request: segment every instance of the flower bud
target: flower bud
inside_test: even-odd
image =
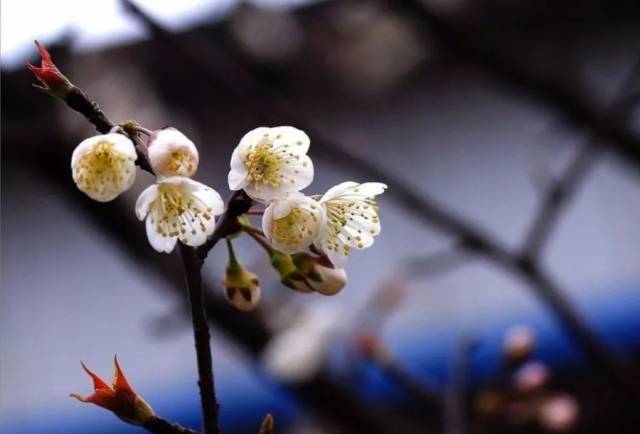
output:
[[[505,336],[503,344],[503,350],[505,355],[509,362],[515,363],[519,363],[530,357],[536,345],[536,337],[533,331],[527,327],[523,326],[514,326],[508,330]]]
[[[34,74],[40,85],[33,85],[36,87],[57,97],[64,99],[73,88],[72,84],[59,70],[53,62],[50,54],[46,48],[36,40],[35,42],[42,60],[41,61],[41,66],[37,67],[28,62],[27,65],[28,69]]]
[[[128,423],[135,425],[143,425],[149,420],[155,416],[154,411],[144,399],[134,392],[120,367],[117,358],[114,358],[115,374],[112,386],[110,385],[97,375],[91,371],[82,363],[82,367],[92,379],[94,384],[94,394],[84,397],[78,394],[73,393],[69,395],[75,398],[82,402],[95,404],[112,412],[121,419]]]
[[[194,175],[198,167],[199,155],[194,143],[178,130],[174,128],[168,128],[156,131],[152,135],[148,149],[149,160],[153,170],[157,175],[166,177],[179,176],[190,177]]]
[[[129,189],[134,182],[136,173],[135,166],[137,155],[133,142],[125,135],[112,133],[88,138],[81,142],[74,150],[71,161],[72,175],[77,187],[95,201],[105,202],[113,200],[120,194]]]
[[[538,417],[541,425],[551,432],[564,432],[572,430],[575,426],[578,418],[579,408],[577,401],[574,397],[567,395],[559,395],[549,399],[540,406]]]
[[[227,268],[226,276],[224,282],[224,293],[226,298],[233,306],[242,311],[251,311],[256,307],[260,299],[261,291],[259,279],[255,273],[240,268],[240,270],[231,270]]]
[[[245,270],[237,259],[231,239],[227,238],[226,240],[229,258],[223,283],[225,296],[231,305],[242,311],[249,311],[254,309],[257,305],[260,299],[261,289],[258,277],[255,273]]]
[[[534,391],[540,389],[548,382],[550,374],[549,375],[549,370],[546,365],[540,362],[534,362],[528,362],[517,371],[514,376],[514,385],[517,390],[525,393]]]
[[[305,277],[305,283],[311,290],[328,296],[337,294],[344,288],[347,282],[347,275],[344,269],[334,267],[332,263],[324,256],[317,257],[304,253],[297,253],[292,256],[294,263],[298,269]]]

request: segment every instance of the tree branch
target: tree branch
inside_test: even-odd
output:
[[[417,28],[430,42],[435,35],[440,44],[451,52],[483,68],[507,84],[522,91],[531,97],[559,111],[564,117],[575,125],[587,128],[598,138],[597,145],[610,148],[640,171],[640,137],[628,126],[619,122],[605,110],[597,108],[592,101],[580,94],[578,90],[556,80],[550,79],[539,74],[526,65],[496,50],[495,44],[488,43],[476,29],[463,28],[431,10],[423,0],[384,0],[397,6],[413,20]]]
[[[592,134],[559,180],[553,183],[544,197],[532,224],[526,236],[523,249],[523,256],[533,259],[538,257],[567,204],[580,186],[600,154],[596,136]],[[631,112],[632,107],[631,103],[635,101],[635,96],[631,90],[634,83],[640,75],[640,59],[638,59],[619,88],[608,112],[610,117],[618,116],[623,117],[625,113]]]
[[[159,417],[155,416],[147,421],[143,426],[148,432],[155,434],[197,434],[199,433],[188,428],[185,428],[178,424],[173,424]]]
[[[219,410],[220,406],[216,397],[210,343],[210,335],[204,305],[204,297],[202,287],[201,270],[203,263],[203,259],[199,257],[194,249],[179,242],[180,252],[182,257],[188,292],[197,359],[198,373],[198,384],[200,392],[203,423],[203,434],[220,434],[220,429],[218,423]]]
[[[597,160],[601,152],[590,142],[583,145],[576,157],[565,171],[561,178],[552,184],[546,193],[532,224],[525,238],[523,250],[523,255],[533,259],[538,257],[556,225],[566,206],[582,183],[586,176]]]
[[[186,279],[193,326],[198,368],[198,383],[200,391],[203,423],[203,434],[221,434],[218,423],[219,405],[215,392],[210,343],[210,337],[204,304],[201,274],[201,270],[205,256],[200,256],[194,248],[179,243]],[[86,117],[96,128],[100,133],[108,133],[116,126],[95,102],[91,101],[85,93],[74,85],[71,90],[62,97],[69,107]],[[210,245],[210,249],[214,246],[216,241],[229,234],[224,232],[233,228],[233,222],[237,221],[237,216],[224,216],[221,220],[225,225],[218,226],[214,232],[215,240]],[[127,133],[137,145],[138,153],[144,155],[135,162],[143,169],[153,173],[147,161],[145,153],[140,151],[144,148],[136,134]],[[153,422],[154,429],[167,429],[168,422],[159,418]],[[247,209],[252,205],[250,200]],[[240,196],[235,194],[232,198]],[[171,431],[157,431],[161,432],[173,432]]]

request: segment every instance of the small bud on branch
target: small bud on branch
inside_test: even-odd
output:
[[[111,386],[100,377],[89,369],[81,362],[82,367],[92,379],[94,384],[94,393],[89,396],[84,396],[74,393],[70,394],[70,396],[77,399],[82,402],[95,404],[112,412],[121,419],[130,424],[137,425],[143,425],[150,419],[155,417],[155,413],[148,403],[133,390],[119,365],[116,355],[114,358],[115,375]]]

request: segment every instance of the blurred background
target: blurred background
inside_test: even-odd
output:
[[[247,238],[236,242],[242,262],[262,277],[261,306],[253,313],[238,312],[226,303],[220,286],[226,255],[220,245],[208,259],[204,274],[223,432],[255,434],[266,412],[274,414],[277,433],[637,433],[640,360],[640,59],[640,4],[635,0],[527,0],[323,1],[285,0],[96,1],[6,1],[1,3],[2,127],[2,294],[0,306],[0,432],[8,434],[136,433],[143,430],[125,424],[104,410],[67,398],[70,392],[88,393],[92,388],[79,360],[108,379],[116,352],[134,388],[166,419],[197,429],[200,421],[193,342],[179,257],[153,252],[133,211],[136,197],[153,179],[141,171],[132,190],[107,205],[91,201],[75,188],[69,173],[70,153],[80,140],[96,133],[84,118],[34,88],[25,61],[37,62],[34,38],[49,46],[59,68],[118,122],[133,118],[152,130],[171,124],[187,134],[199,146],[201,162],[196,178],[228,196],[226,179],[231,152],[244,133],[257,126],[293,125],[309,132],[316,175],[308,193],[319,193],[344,180],[387,182],[389,189],[379,200],[383,230],[373,247],[350,258],[348,286],[336,297],[295,293],[282,286],[260,250]]]

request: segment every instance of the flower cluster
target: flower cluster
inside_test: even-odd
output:
[[[315,168],[308,154],[310,139],[303,131],[289,126],[270,128],[262,127],[252,130],[242,138],[232,154],[228,182],[231,190],[243,190],[252,202],[263,205],[262,231],[249,225],[253,236],[268,250],[273,267],[279,272],[284,284],[302,292],[316,292],[332,296],[346,285],[347,275],[343,268],[351,250],[370,247],[381,230],[375,197],[386,190],[386,185],[373,182],[344,182],[331,188],[323,195],[309,196],[300,192],[312,183]],[[192,179],[198,168],[199,154],[193,142],[175,128],[167,128],[153,132],[129,124],[148,137],[147,143],[138,142],[138,150],[124,129],[115,128],[111,133],[88,138],[78,145],[73,154],[71,163],[73,178],[78,188],[94,200],[106,202],[112,200],[132,186],[136,176],[135,165],[139,153],[147,160],[157,179],[139,195],[135,207],[137,218],[145,220],[147,237],[152,247],[159,252],[171,253],[178,241],[193,248],[204,244],[215,228],[215,217],[224,212],[224,204],[219,194],[213,189]],[[259,281],[233,258],[234,264],[227,272],[225,297],[240,310],[253,309],[259,299]]]
[[[198,246],[204,243],[215,227],[215,217],[224,211],[224,204],[219,194],[213,189],[190,178],[196,172],[199,160],[198,152],[192,141],[175,129],[169,128],[151,133],[146,151],[150,165],[157,177],[156,182],[141,193],[136,203],[136,215],[141,220],[146,220],[146,231],[150,243],[156,251],[170,253],[178,240],[189,246]],[[135,179],[136,150],[131,138],[116,132],[89,138],[80,143],[74,150],[71,163],[73,178],[79,189],[95,200],[104,202],[112,200],[131,187]]]
[[[375,197],[385,191],[386,184],[372,182],[362,183],[344,182],[333,187],[320,197],[307,196],[299,192],[312,183],[315,168],[307,154],[310,144],[309,137],[302,131],[292,127],[285,126],[272,128],[263,127],[252,130],[243,137],[233,153],[228,181],[231,190],[242,189],[256,201],[267,205],[262,220],[262,230],[275,248],[287,253],[302,252],[313,246],[329,258],[334,266],[342,268],[346,265],[346,260],[352,249],[363,249],[372,245],[375,237],[380,233],[380,222]]]

